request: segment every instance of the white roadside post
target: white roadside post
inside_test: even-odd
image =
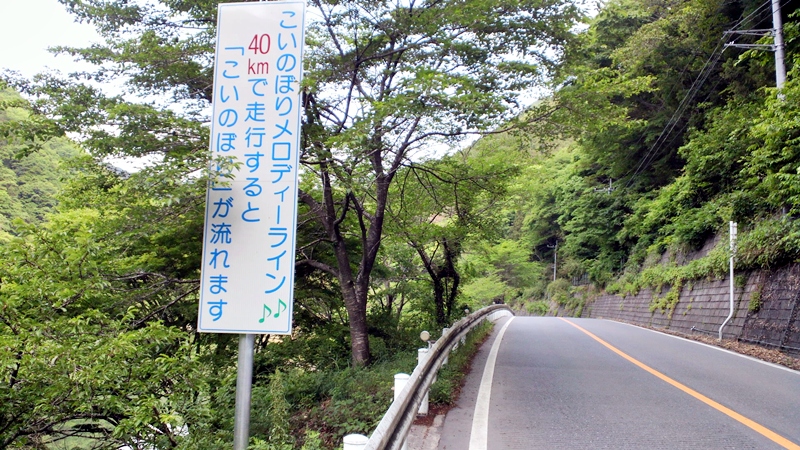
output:
[[[424,396],[418,410],[418,415],[427,415],[429,408],[429,391],[427,391]],[[418,367],[423,365],[427,361],[429,353],[429,348],[418,348]]]
[[[461,345],[465,345],[466,336],[464,335],[463,334],[460,340]],[[466,316],[470,314],[470,310],[467,308],[464,311]]]
[[[218,4],[218,14],[210,140],[211,163],[207,190],[198,322],[197,328],[199,332],[240,334],[234,430],[234,450],[245,450],[248,445],[254,342],[256,334],[291,334],[293,299],[296,215],[301,116],[300,89],[305,23],[305,1],[289,1],[230,3]]]
[[[401,393],[405,387],[410,377],[410,374],[399,373],[394,376],[394,386],[393,399],[395,402],[399,398]],[[404,439],[402,450],[407,450],[407,444]]]
[[[343,441],[343,450],[363,450],[366,446],[369,440],[367,436],[359,434],[352,434],[344,436]]]
[[[722,329],[733,316],[734,312],[734,292],[735,286],[734,271],[734,267],[736,248],[736,242],[738,231],[738,226],[736,222],[730,221],[729,224],[729,247],[730,251],[729,266],[729,314],[719,329],[719,333],[718,340],[722,341]]]

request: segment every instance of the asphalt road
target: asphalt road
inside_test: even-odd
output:
[[[715,348],[629,325],[604,320],[516,317],[508,325],[497,348],[488,404],[488,423],[486,445],[477,447],[471,436],[480,434],[473,426],[476,404],[487,360],[505,320],[498,323],[492,337],[479,352],[457,406],[447,414],[442,428],[439,450],[572,449],[749,449],[800,448],[800,373],[761,362]]]

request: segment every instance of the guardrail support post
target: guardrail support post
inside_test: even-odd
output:
[[[446,365],[448,363],[449,359],[449,353],[448,351],[448,356],[446,356],[442,364],[442,365]],[[442,336],[444,336],[449,330],[448,326],[442,329]],[[456,348],[454,345],[453,350]]]
[[[427,415],[429,408],[429,391],[426,391],[425,395],[420,406],[418,410],[418,415]],[[418,366],[422,366],[428,358],[428,348],[418,348]]]
[[[394,375],[394,391],[393,400],[397,400],[407,383],[410,377],[410,374],[399,373]],[[404,440],[402,450],[407,450],[407,444]]]
[[[343,450],[363,450],[368,442],[369,438],[367,436],[359,434],[352,434],[344,436],[343,441]]]
[[[364,450],[382,450],[399,446],[403,450],[407,450],[407,444],[406,439],[414,418],[420,409],[423,397],[427,400],[431,384],[436,381],[436,372],[447,354],[460,339],[463,345],[467,333],[482,322],[490,313],[502,309],[508,311],[503,315],[514,315],[507,305],[492,305],[485,308],[471,316],[465,317],[455,323],[449,331],[444,332],[442,337],[428,349],[423,349],[418,352],[418,356],[420,363],[411,375],[397,373],[394,377],[394,400],[372,433]],[[429,334],[426,330],[419,335],[421,339],[430,345]],[[469,314],[469,310],[465,310],[465,314]],[[408,391],[404,392],[407,387]]]

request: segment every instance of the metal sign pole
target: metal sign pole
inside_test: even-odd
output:
[[[249,430],[253,365],[254,345],[254,334],[242,334],[239,338],[239,347],[235,401],[234,436],[234,450],[246,450],[249,442]]]

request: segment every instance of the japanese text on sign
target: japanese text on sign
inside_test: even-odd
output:
[[[219,8],[210,147],[214,161],[207,194],[198,329],[205,332],[290,334],[292,316],[297,192],[297,172],[300,129],[300,89],[305,2],[222,3]]]

